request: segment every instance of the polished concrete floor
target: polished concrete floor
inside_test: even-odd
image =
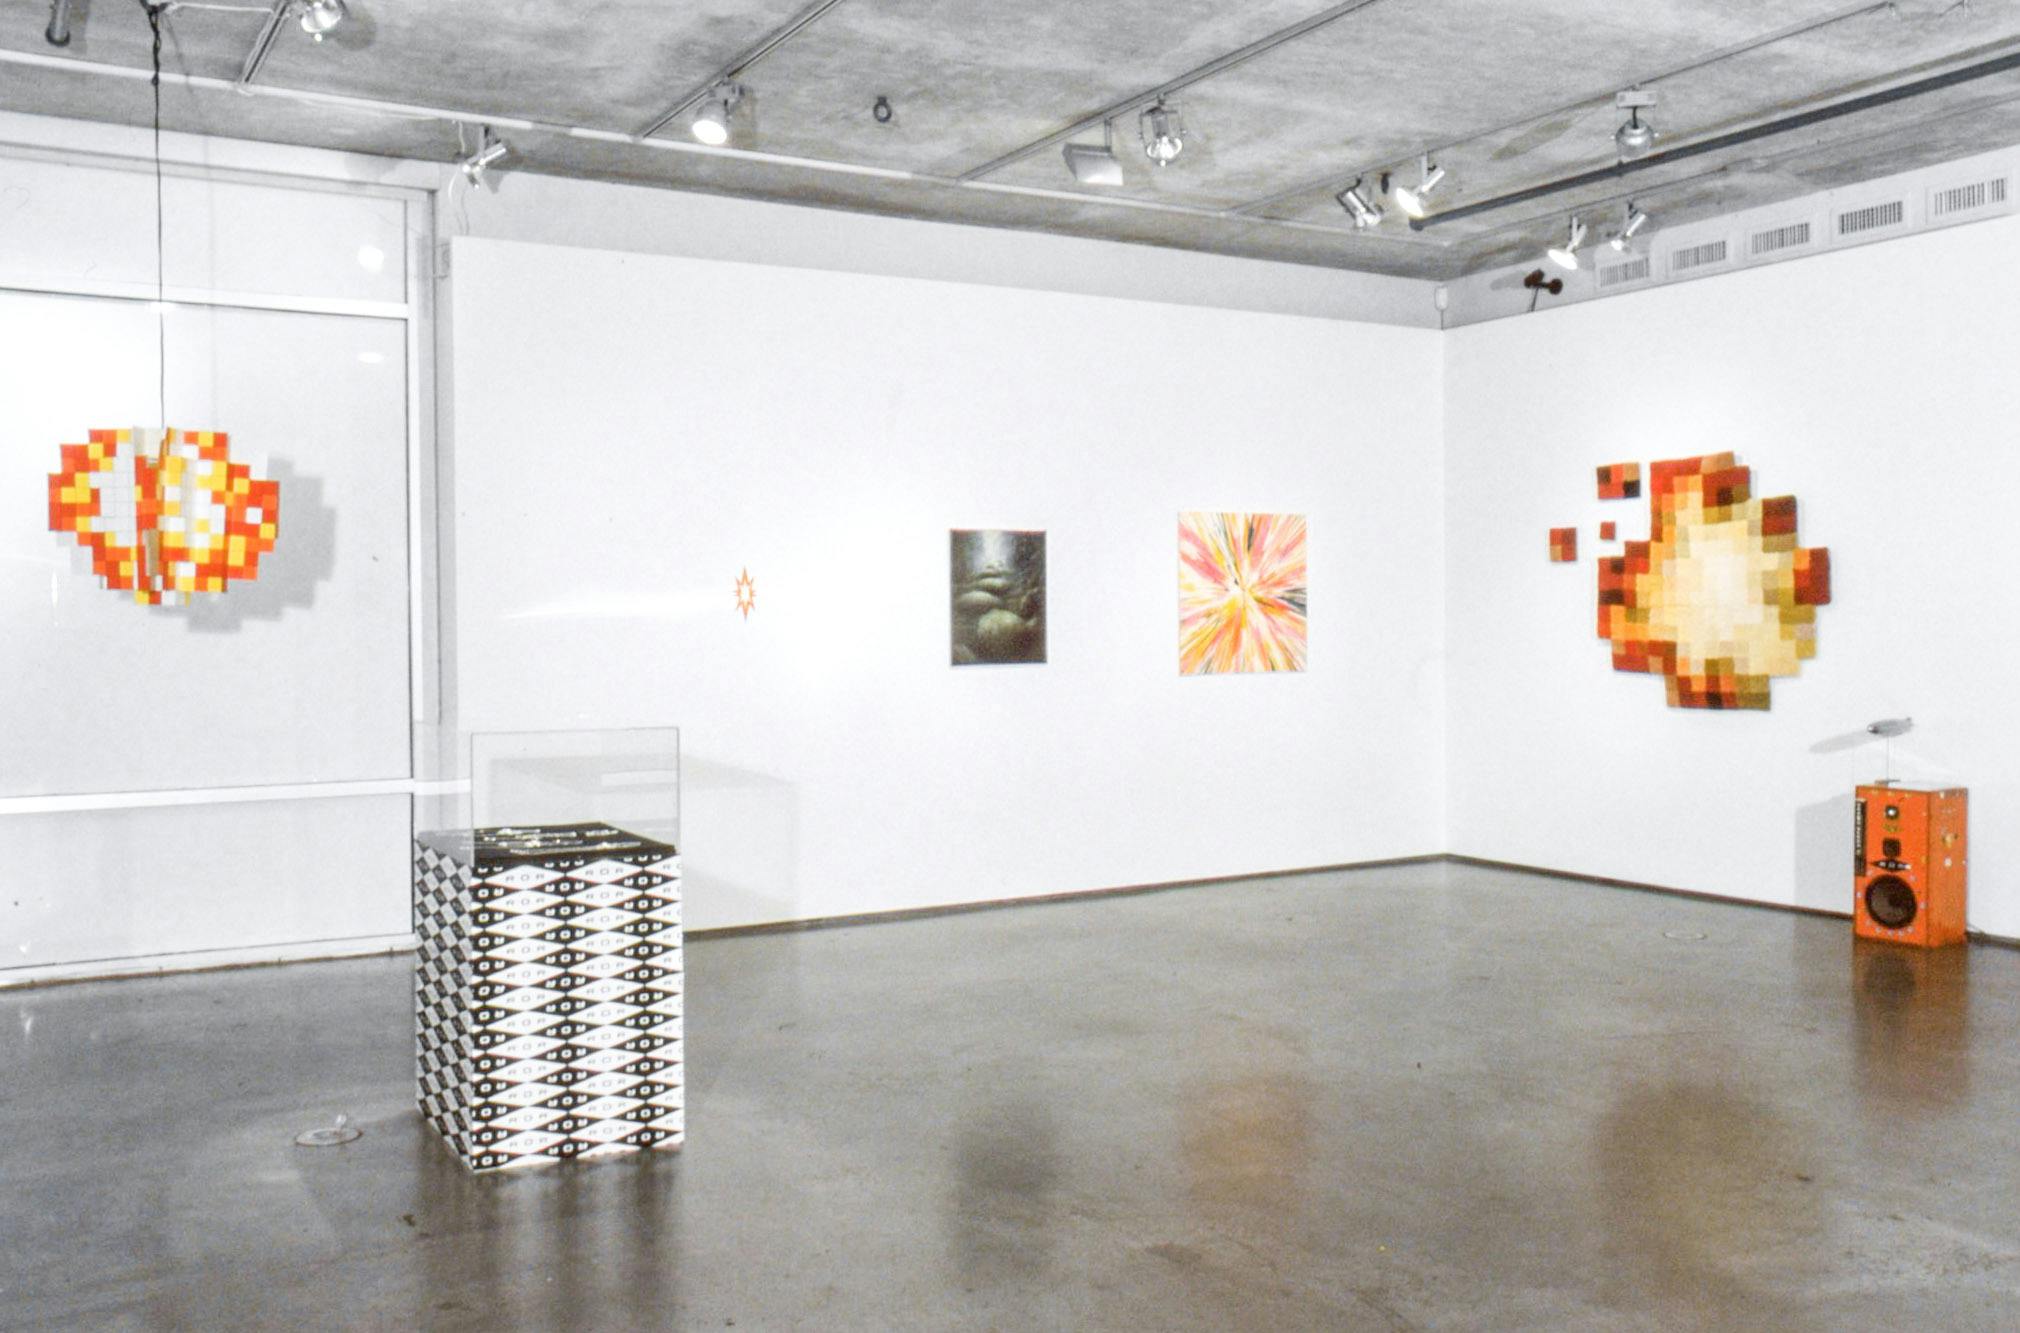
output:
[[[1854,949],[1845,923],[1433,863],[1292,877],[823,931],[694,941],[689,952],[690,1140],[684,1152],[472,1178],[427,1136],[410,1104],[409,960],[401,957],[0,993],[0,1323],[7,1328],[742,1329],[2015,1329],[2020,1318],[2020,953],[1981,947],[1935,955]],[[296,1149],[292,1136],[342,1110],[366,1130],[345,1148]]]

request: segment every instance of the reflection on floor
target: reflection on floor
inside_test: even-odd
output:
[[[799,934],[697,940],[690,951],[690,1142],[685,1152],[484,1178],[467,1175],[424,1131],[412,1107],[407,959],[379,959],[0,994],[0,1327],[767,1328],[2010,1328],[2020,1321],[2020,1158],[2015,1152],[2020,954],[1990,947],[1930,954],[1853,947],[1848,924],[1469,867],[1425,865],[1302,876]],[[344,1149],[298,1150],[291,1137],[345,1110],[367,1133]]]

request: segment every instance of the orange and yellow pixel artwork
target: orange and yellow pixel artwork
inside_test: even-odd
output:
[[[1304,515],[1191,512],[1179,516],[1179,649],[1181,674],[1193,675],[1304,670],[1306,660],[1307,572],[1307,524]]]
[[[135,428],[90,430],[87,443],[61,445],[61,470],[48,478],[51,531],[73,535],[90,553],[92,568],[109,590],[130,592],[140,604],[187,603],[193,593],[224,593],[230,581],[255,579],[261,556],[273,549],[278,531],[279,483],[252,478],[249,467],[231,461],[225,432]]]
[[[1654,463],[1650,470],[1650,539],[1627,542],[1622,556],[1601,558],[1598,568],[1598,633],[1611,642],[1615,670],[1664,675],[1670,706],[1707,709],[1768,709],[1770,679],[1797,675],[1801,661],[1816,654],[1815,608],[1831,600],[1829,551],[1797,545],[1795,498],[1754,499],[1750,471],[1725,454]],[[1608,480],[1602,469],[1601,494],[1605,499]]]

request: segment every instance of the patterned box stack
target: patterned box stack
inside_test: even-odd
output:
[[[681,1145],[683,1138],[682,947],[677,850],[604,824],[590,823],[419,834],[416,841],[417,1023],[419,1102],[424,1114],[470,1168],[480,1171]]]

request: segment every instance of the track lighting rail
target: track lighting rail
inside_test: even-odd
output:
[[[1888,140],[1965,116],[1976,116],[1989,109],[2020,102],[2020,91],[1960,108],[1948,109],[1866,133],[1818,141],[1800,142],[1788,148],[1744,159],[1749,169],[1771,171],[1820,151],[1840,150]],[[1718,179],[1731,171],[1731,164],[1708,163],[1691,172],[1656,181],[1630,182],[1630,188],[1579,203],[1582,212],[1600,211],[1636,200],[1643,201]],[[1525,236],[1537,228],[1553,228],[1563,220],[1564,210],[1547,208],[1523,212],[1515,218],[1465,233],[1467,242],[1473,244],[1503,236]],[[1495,267],[1504,260],[1498,258],[1469,267],[1468,273]]]
[[[257,77],[270,54],[294,0],[274,0],[237,79],[237,86],[242,90],[249,86]]]
[[[462,110],[256,83],[242,91],[305,105],[410,120],[430,120],[452,125],[584,140],[678,154],[690,153],[833,175],[900,181],[987,194],[1054,200],[1078,205],[1238,223],[1261,229],[1319,234],[1335,238],[1353,235],[1352,229],[1287,219],[1238,217],[1218,208],[1117,195],[985,181],[970,181],[910,170],[728,147],[715,147],[677,138],[645,138],[625,132],[551,122],[522,116]],[[0,48],[0,67],[15,66],[145,83],[150,74],[147,69]],[[1448,244],[1441,239],[1396,232],[1362,234],[1363,238],[1393,249],[1443,250]],[[163,84],[204,91],[233,91],[236,85],[225,79],[166,70]]]
[[[1411,222],[1411,229],[1418,231],[1519,204],[1638,174],[1667,165],[1792,132],[2020,69],[2020,53],[2013,53],[1901,85],[1649,154],[1642,158],[1615,163],[1463,205]]]
[[[1240,48],[1217,57],[1162,84],[1116,102],[1042,138],[1026,144],[959,175],[957,179],[966,184],[992,174],[1029,157],[1050,150],[1114,120],[1140,111],[1189,87],[1227,71],[1374,4],[1380,0],[1347,0]]]
[[[1596,91],[1545,110],[1524,112],[1519,118],[1470,130],[1449,141],[1418,146],[1351,169],[1315,176],[1267,196],[1235,206],[1235,214],[1256,214],[1283,203],[1322,191],[1333,192],[1346,182],[1363,177],[1372,177],[1396,163],[1414,160],[1428,154],[1434,157],[1459,147],[1510,132],[1546,120],[1610,104],[1621,87],[1649,87],[1851,19],[1893,10],[1892,0],[1871,0],[1767,32],[1695,57],[1683,63]]]
[[[811,4],[693,87],[664,113],[638,132],[637,137],[644,139],[656,135],[701,101],[719,85],[735,81],[747,70],[834,8],[842,0],[816,0]]]

